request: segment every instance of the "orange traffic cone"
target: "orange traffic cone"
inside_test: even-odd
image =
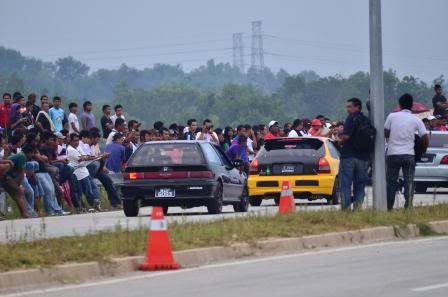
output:
[[[292,190],[290,181],[283,181],[282,186],[282,190],[280,198],[279,207],[279,214],[286,214],[295,212],[296,208],[295,206],[295,202]]]
[[[169,239],[167,228],[167,223],[163,213],[163,209],[160,207],[153,207],[151,219],[151,225],[150,230],[148,233],[146,262],[138,266],[140,270],[148,271],[163,270],[171,270],[180,268],[180,265],[174,260]]]

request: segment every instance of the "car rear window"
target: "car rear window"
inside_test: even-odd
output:
[[[128,162],[128,166],[155,166],[178,165],[196,165],[203,164],[204,162],[203,156],[198,145],[194,143],[158,143],[156,144],[145,144],[134,153]]]
[[[324,143],[320,139],[306,138],[299,139],[293,139],[289,140],[287,139],[277,140],[273,142],[266,142],[263,148],[259,151],[258,157],[264,158],[268,157],[270,158],[287,157],[285,156],[294,157],[311,157],[324,156],[325,152]]]
[[[436,148],[448,148],[448,133],[440,134],[430,133],[429,136],[429,147]]]

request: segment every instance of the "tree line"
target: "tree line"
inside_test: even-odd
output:
[[[19,90],[23,93],[34,92],[39,94],[60,95],[66,104],[72,101],[77,102],[88,100],[98,104],[94,110],[99,116],[101,103],[107,102],[111,105],[122,104],[130,118],[136,118],[148,125],[157,120],[161,120],[168,124],[172,122],[185,123],[188,118],[211,118],[216,126],[235,125],[243,123],[255,124],[268,122],[273,119],[282,122],[305,117],[312,118],[321,113],[334,120],[343,119],[345,115],[345,102],[348,98],[357,97],[364,101],[369,94],[369,74],[361,71],[347,77],[337,75],[321,77],[312,71],[304,71],[298,74],[290,74],[284,70],[279,70],[276,74],[266,67],[263,71],[248,70],[245,74],[227,63],[216,63],[212,60],[192,71],[186,72],[179,66],[160,64],[140,70],[123,65],[118,69],[102,69],[89,73],[89,67],[72,57],[60,58],[53,63],[23,56],[17,51],[0,47],[0,92]],[[385,102],[385,113],[390,112],[396,104],[398,96],[406,92],[411,93],[417,102],[421,102],[431,107],[432,85],[410,75],[399,78],[394,70],[386,70],[384,74]],[[444,84],[444,79],[441,75],[432,82]]]

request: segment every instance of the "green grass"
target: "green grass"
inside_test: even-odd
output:
[[[448,219],[448,203],[430,206],[420,206],[411,211],[400,210],[392,212],[379,212],[372,210],[365,210],[352,213],[330,210],[299,212],[285,216],[252,216],[234,219],[225,219],[213,222],[186,223],[182,224],[174,223],[169,226],[171,242],[174,250],[181,250],[211,246],[227,246],[236,242],[253,242],[259,239],[285,237],[299,237],[305,235],[352,230],[369,227],[394,225],[403,226],[411,223],[423,226],[430,221]],[[140,255],[145,255],[147,230],[143,228],[131,231],[124,228],[117,227],[115,231],[103,232],[81,236],[75,236],[29,242],[14,242],[0,245],[0,271],[39,267],[47,267],[52,265],[72,262],[107,261],[113,257]],[[432,235],[427,227],[422,235]]]

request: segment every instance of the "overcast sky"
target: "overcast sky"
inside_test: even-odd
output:
[[[275,70],[283,68],[292,73],[312,69],[322,75],[337,74],[348,75],[358,70],[368,70],[368,0],[156,0],[40,0],[36,1],[18,0],[0,0],[0,45],[19,50],[25,55],[38,57],[51,62],[60,57],[71,55],[87,64],[94,70],[101,68],[115,68],[123,63],[140,68],[158,63],[180,63],[186,71],[203,64],[208,58],[214,58],[218,61],[232,62],[232,33],[241,32],[245,34],[245,64],[250,65],[250,50],[251,20],[263,20],[265,64]],[[441,74],[448,74],[448,56],[447,22],[448,0],[382,0],[384,67],[396,69],[399,75],[412,74],[426,81],[430,81]]]

